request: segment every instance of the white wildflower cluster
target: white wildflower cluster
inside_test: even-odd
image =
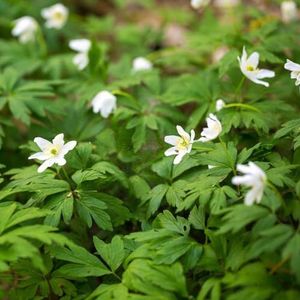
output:
[[[171,135],[165,137],[165,142],[173,146],[164,152],[166,156],[176,155],[176,156],[173,162],[175,164],[179,164],[182,160],[185,155],[191,152],[193,143],[198,141],[202,142],[206,142],[211,141],[217,138],[221,134],[222,130],[222,126],[220,122],[217,117],[213,114],[209,114],[208,118],[206,120],[207,124],[207,128],[204,128],[201,133],[201,137],[197,140],[194,140],[195,136],[195,131],[191,129],[191,133],[189,135],[179,124],[176,128],[179,136]]]
[[[216,115],[210,113],[206,119],[207,127],[202,130],[200,134],[200,138],[195,139],[195,130],[191,130],[189,134],[180,125],[176,126],[178,135],[169,135],[165,137],[165,142],[172,146],[164,152],[166,156],[175,156],[173,163],[176,165],[180,163],[185,155],[191,153],[194,142],[200,142],[205,143],[214,140],[219,137],[222,132],[222,125]],[[64,142],[64,134],[60,133],[51,142],[40,137],[36,137],[33,141],[37,144],[41,151],[30,156],[29,159],[37,159],[43,162],[38,169],[38,172],[42,172],[55,164],[62,166],[67,163],[64,156],[76,146],[77,141]],[[251,188],[245,198],[245,205],[251,205],[256,202],[259,203],[262,199],[267,178],[263,170],[254,163],[249,161],[248,165],[237,164],[237,170],[245,175],[241,176],[236,176],[232,179],[232,183],[236,185],[244,185]],[[269,87],[269,82],[262,79],[275,77],[275,72],[271,70],[259,68],[259,62],[260,56],[258,52],[254,52],[248,56],[245,46],[241,55],[238,59],[240,69],[243,75],[251,81],[257,84]],[[39,26],[36,20],[30,16],[23,16],[15,21],[12,31],[12,35],[19,38],[20,43],[27,43],[35,40]],[[58,3],[52,6],[42,9],[41,14],[45,21],[45,26],[50,29],[60,29],[64,27],[67,21],[69,14],[69,9],[60,3]],[[94,113],[99,114],[104,118],[108,118],[117,108],[117,97],[111,92],[106,90],[102,90],[95,95],[91,102],[91,106]],[[69,47],[77,53],[73,58],[73,62],[79,70],[85,69],[89,63],[89,52],[92,46],[91,40],[86,39],[74,39],[69,42]],[[288,23],[298,18],[297,4],[293,1],[283,1],[281,4],[281,13],[283,22]],[[132,62],[132,72],[135,73],[150,71],[153,67],[152,62],[144,57],[136,57]],[[291,78],[295,80],[296,86],[300,85],[300,65],[288,59],[284,67],[291,72]],[[221,7],[228,7],[237,5],[241,2],[238,0],[215,0],[215,5]],[[211,0],[191,0],[191,6],[195,9],[200,9],[210,4]],[[215,109],[218,113],[227,106],[223,99],[218,99],[215,104]],[[228,47],[223,47],[221,52],[216,59],[217,61],[229,51]],[[216,166],[209,165],[210,170]]]

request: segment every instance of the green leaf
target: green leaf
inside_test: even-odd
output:
[[[113,272],[114,272],[119,268],[125,257],[125,253],[124,246],[122,239],[118,236],[114,236],[110,244],[107,244],[95,236],[94,235],[93,239],[95,246],[95,247],[97,251]]]

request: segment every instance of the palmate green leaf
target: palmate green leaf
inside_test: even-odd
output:
[[[118,236],[114,236],[110,244],[107,244],[95,236],[94,235],[93,239],[95,246],[96,249],[98,253],[114,273],[120,266],[125,258],[125,254],[124,245],[122,239]]]
[[[259,232],[259,237],[257,240],[252,243],[248,253],[250,259],[251,258],[255,258],[259,256],[260,254],[265,253],[270,253],[274,252],[278,249],[282,248],[282,245],[286,244],[286,243],[292,235],[293,234],[293,230],[290,226],[282,224],[278,224],[268,229]]]
[[[190,228],[189,222],[185,219],[181,217],[177,217],[177,219],[168,211],[165,211],[157,217],[157,228],[143,232],[132,233],[127,237],[129,238],[147,245],[149,250],[153,251],[153,260],[158,264],[172,264],[181,257],[189,262],[188,266],[195,264],[201,255],[202,253],[202,248],[192,239],[188,237],[188,235]],[[135,253],[134,251],[130,257],[131,258],[135,257]],[[140,249],[139,247],[136,252],[139,253]],[[188,260],[193,258],[193,262]]]
[[[108,213],[106,212],[107,206],[104,202],[97,198],[93,197],[93,195],[86,192],[81,192],[78,199],[76,199],[75,206],[79,216],[86,223],[89,228],[92,226],[93,220],[97,225],[98,227],[103,229],[112,231],[112,226],[111,219]]]
[[[104,181],[102,182],[110,181],[114,182],[115,181],[119,181],[122,185],[123,186],[127,188],[129,183],[128,184],[128,180],[123,171],[122,171],[115,165],[109,162],[103,161],[97,163],[90,168],[85,170],[79,170],[72,175],[72,178],[77,185],[81,185],[83,183],[90,181]]]
[[[38,56],[36,49],[31,45],[26,45],[25,47],[16,41],[10,41],[2,39],[0,41],[0,51],[1,55],[0,62],[1,67],[12,66],[16,70],[18,70],[19,75],[27,74],[31,73],[37,69],[42,65],[42,60]]]
[[[161,202],[169,188],[169,186],[165,184],[161,184],[156,186],[147,193],[144,198],[142,204],[148,203],[147,216],[149,217],[157,211],[161,203]]]
[[[1,207],[0,216],[0,250],[1,272],[9,269],[9,263],[16,262],[21,258],[29,258],[32,262],[34,266],[41,270],[45,270],[44,264],[40,255],[39,248],[33,241],[37,241],[41,244],[48,244],[46,245],[56,244],[63,245],[72,243],[65,237],[55,232],[58,229],[48,226],[39,224],[33,225],[27,225],[19,226],[24,222],[31,220],[38,219],[45,216],[48,212],[34,208],[28,208],[17,211],[16,203]]]
[[[183,275],[183,271],[181,266],[178,262],[172,265],[157,265],[149,260],[145,259],[135,259],[128,267],[123,274],[123,278],[122,282],[131,290],[144,294],[151,296],[163,296],[167,299],[176,299],[176,295],[186,297],[187,293],[185,279]]]
[[[199,207],[195,206],[193,208],[190,212],[188,220],[194,228],[200,230],[204,230],[206,226],[205,223],[205,214],[204,207],[200,205]]]
[[[295,275],[297,279],[298,282],[300,282],[300,254],[299,250],[300,244],[300,235],[299,233],[295,233],[292,237],[287,243],[282,252],[282,256],[284,260],[289,260],[290,264],[290,267],[292,271]]]
[[[182,75],[172,80],[168,84],[168,88],[163,95],[159,96],[163,101],[172,105],[180,105],[191,102],[196,102],[203,103],[208,102],[217,97],[219,92],[219,87],[218,83],[213,79],[216,75],[212,72],[208,71],[203,73],[188,75]]]
[[[239,297],[246,297],[249,299],[253,300],[257,299],[262,300],[270,299],[270,296],[275,294],[277,291],[277,287],[275,281],[267,272],[263,265],[259,263],[253,263],[249,264],[236,273],[227,273],[221,281],[229,288],[234,288],[235,292],[229,295],[227,299],[235,300],[242,299]],[[236,290],[239,286],[241,288]]]
[[[97,287],[86,299],[87,300],[94,300],[92,299],[99,300],[117,300],[117,299],[121,300],[125,300],[130,299],[129,297],[129,293],[127,287],[121,283],[122,284],[102,284]]]
[[[29,125],[30,121],[30,116],[32,112],[40,116],[45,116],[45,111],[49,105],[49,101],[44,100],[44,98],[48,98],[53,96],[51,82],[43,81],[26,82],[21,80],[20,75],[16,70],[12,69],[6,69],[0,77],[0,98],[6,101],[14,117]]]
[[[218,229],[218,234],[223,234],[229,232],[235,233],[239,231],[249,224],[260,219],[268,216],[270,212],[266,208],[259,206],[255,205],[251,206],[247,206],[243,204],[239,204],[231,207],[226,208],[223,210],[222,223],[219,230]]]
[[[197,300],[205,300],[207,299],[216,300],[220,299],[221,295],[221,280],[217,278],[211,278],[207,280],[206,280],[204,284],[203,284],[199,293],[197,297]],[[206,297],[210,294],[210,298]]]
[[[70,192],[66,193],[62,193],[52,196],[47,202],[45,206],[45,208],[49,209],[51,211],[45,219],[45,224],[47,224],[53,226],[58,226],[60,222],[61,218],[63,218],[64,223],[69,224],[71,220],[73,213],[74,205],[74,201],[73,194]]]
[[[300,119],[295,119],[297,120],[293,120],[289,121],[282,125],[282,128],[277,131],[274,137],[277,139],[279,139],[286,136],[291,135],[294,137],[294,143],[295,141],[294,149],[296,149],[300,146],[298,136],[299,138],[299,131],[300,123]]]
[[[10,182],[0,191],[0,199],[3,199],[11,195],[24,192],[28,192],[36,194],[39,198],[44,199],[48,196],[58,193],[70,190],[69,184],[63,180],[54,179],[55,174],[50,171],[42,173],[37,173],[36,166],[25,167],[27,168],[16,169],[12,169],[8,172],[4,173],[8,175],[13,175]]]
[[[23,259],[16,263],[12,264],[12,271],[18,273],[19,278],[22,278],[22,284],[18,285],[12,290],[8,291],[7,296],[12,299],[16,299],[20,298],[25,299],[33,299],[37,293],[39,296],[44,298],[48,298],[50,294],[58,296],[62,298],[75,297],[77,294],[75,285],[72,284],[72,282],[64,278],[57,276],[57,277],[52,273],[53,269],[53,265],[52,260],[54,258],[47,254],[46,253],[43,257],[44,264],[46,269],[42,271],[34,267],[29,260]]]
[[[87,277],[91,276],[93,277],[97,277],[105,275],[112,273],[98,258],[90,253],[84,248],[76,245],[73,245],[68,248],[56,247],[51,247],[51,253],[58,259],[63,261],[67,261],[68,263],[59,268],[56,272],[60,274],[70,278]]]
[[[217,185],[221,182],[224,177],[208,176],[205,174],[195,178],[194,182],[186,184],[185,190],[186,192],[186,197],[180,202],[178,208],[177,206],[177,211],[187,210],[191,208],[196,203],[200,202],[203,206],[210,201],[215,199],[211,205],[217,207],[219,206],[222,207],[224,206],[224,201],[221,203],[216,203],[217,199],[212,197],[214,192],[218,190]]]

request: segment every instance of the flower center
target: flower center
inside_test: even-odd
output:
[[[63,14],[60,12],[56,12],[53,14],[53,18],[58,21],[65,19],[64,18]]]
[[[179,138],[177,145],[177,148],[181,150],[185,149],[189,146],[189,142],[188,140],[183,138]]]
[[[49,153],[49,155],[53,157],[58,155],[59,151],[59,148],[57,146],[53,146],[49,148],[47,152]]]
[[[255,68],[253,66],[249,65],[246,67],[247,71],[250,71],[251,72],[255,70]]]

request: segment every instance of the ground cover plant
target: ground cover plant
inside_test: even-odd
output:
[[[300,300],[300,104],[299,100],[300,68],[298,1],[181,0],[110,0],[67,0],[60,3],[50,0],[1,0],[0,5],[0,185],[0,299],[171,300],[175,299],[216,300]]]

